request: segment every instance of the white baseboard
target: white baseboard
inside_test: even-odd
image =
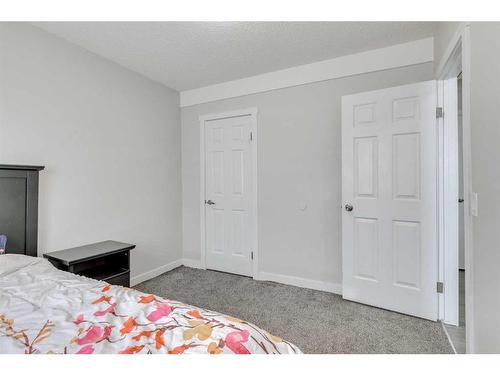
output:
[[[254,279],[259,280],[272,281],[284,284],[305,288],[329,292],[341,295],[342,293],[342,288],[341,284],[315,280],[285,275],[271,273],[265,272],[259,272],[257,277]]]
[[[184,266],[194,268],[203,269],[205,268],[201,266],[201,261],[199,260],[190,259],[186,258],[183,258],[181,261]]]
[[[278,282],[283,284],[333,293],[341,295],[342,293],[342,288],[341,284],[303,278],[266,272],[259,272],[257,276],[253,278],[257,280]],[[182,265],[193,268],[204,269],[201,265],[201,261],[187,258],[183,258],[169,263],[144,273],[138,275],[131,278],[131,286],[134,286],[142,282],[146,281],[178,267]]]
[[[180,266],[184,264],[181,259],[177,260],[161,266],[154,269],[132,277],[130,283],[132,287],[138,284],[153,278],[171,270]]]

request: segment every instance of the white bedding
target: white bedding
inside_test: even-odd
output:
[[[248,322],[236,318],[186,305],[179,302],[141,293],[132,289],[111,285],[58,270],[45,260],[21,255],[0,255],[0,353],[77,353],[81,354],[104,353],[209,353],[213,354],[226,353],[248,354],[259,353],[300,353],[299,349],[285,340],[272,335]]]

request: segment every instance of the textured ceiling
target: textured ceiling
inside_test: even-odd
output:
[[[340,56],[433,36],[436,24],[428,22],[42,22],[35,25],[85,48],[179,91],[195,88]]]

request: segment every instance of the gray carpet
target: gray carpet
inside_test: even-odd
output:
[[[238,317],[253,323],[275,335],[281,336],[297,345],[304,353],[452,353],[452,349],[440,324],[344,300],[339,295],[270,282],[256,281],[251,278],[211,271],[180,267],[134,287],[138,290],[176,300],[199,307]]]

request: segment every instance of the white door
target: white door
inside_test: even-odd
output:
[[[251,132],[254,119],[254,115],[249,115],[205,121],[205,214],[206,268],[243,275],[252,276],[253,211],[252,152]]]
[[[436,321],[438,299],[436,287],[438,266],[437,243],[437,164],[436,81],[430,81],[347,96],[342,97],[342,193],[343,203],[342,232],[343,254],[343,298]]]

